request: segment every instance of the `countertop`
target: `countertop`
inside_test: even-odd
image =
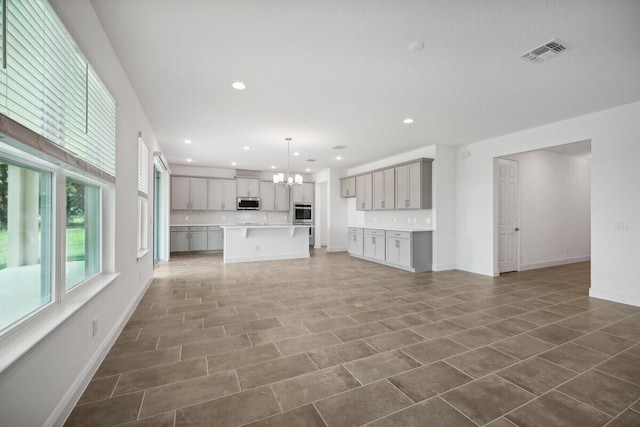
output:
[[[391,227],[371,226],[367,225],[348,225],[348,227],[368,229],[384,230],[395,231],[414,232],[431,231],[435,231],[431,226],[419,227],[399,227],[395,226]]]
[[[231,223],[226,224],[170,224],[170,227],[210,227],[233,228],[264,228],[268,227],[275,228],[305,227],[314,227],[313,225],[303,224],[278,223],[270,224],[265,224],[253,223],[249,224]]]

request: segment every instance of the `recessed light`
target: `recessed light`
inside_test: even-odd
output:
[[[231,84],[234,89],[240,90],[244,90],[246,87],[246,86],[243,82],[237,81]]]
[[[413,52],[418,51],[424,48],[424,42],[420,41],[414,41],[408,45],[408,49]]]
[[[403,120],[403,123],[406,124],[410,124],[414,123],[414,119],[410,118],[407,118]]]
[[[342,157],[341,156],[337,156],[336,159],[337,160],[342,160]]]
[[[272,164],[271,169],[276,169],[276,167],[277,166],[273,165]]]
[[[192,159],[191,158],[187,158],[186,161],[188,162],[192,162]]]
[[[192,142],[192,140],[188,139],[187,139],[183,141],[187,144],[191,144]]]
[[[306,172],[310,172],[312,170],[310,168],[306,168]]]
[[[245,146],[242,148],[246,151],[249,151],[251,148],[249,146]]]
[[[233,166],[236,166],[238,164],[235,162],[231,162],[232,167]]]
[[[293,154],[294,156],[298,156],[301,154],[298,152],[294,152]]]

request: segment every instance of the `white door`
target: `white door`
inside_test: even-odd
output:
[[[518,232],[519,215],[518,208],[518,165],[517,161],[502,159],[498,159],[498,169],[499,179],[498,183],[499,199],[498,216],[499,214],[499,236],[498,240],[499,250],[499,255],[498,266],[500,273],[513,271],[517,271],[519,262],[518,257],[518,249],[519,245]]]

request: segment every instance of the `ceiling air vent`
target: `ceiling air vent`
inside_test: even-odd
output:
[[[559,53],[564,51],[568,48],[555,39],[551,41],[528,52],[521,56],[521,58],[528,61],[537,63],[545,61],[555,56]]]
[[[337,146],[333,146],[332,149],[340,150],[346,148],[346,146],[342,145],[335,145]]]
[[[316,159],[308,159],[305,161],[310,162],[316,162]]]

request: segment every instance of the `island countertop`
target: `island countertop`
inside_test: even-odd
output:
[[[228,225],[218,225],[224,229],[233,229],[256,228],[271,228],[275,229],[280,228],[303,228],[314,227],[310,224],[230,224]]]

